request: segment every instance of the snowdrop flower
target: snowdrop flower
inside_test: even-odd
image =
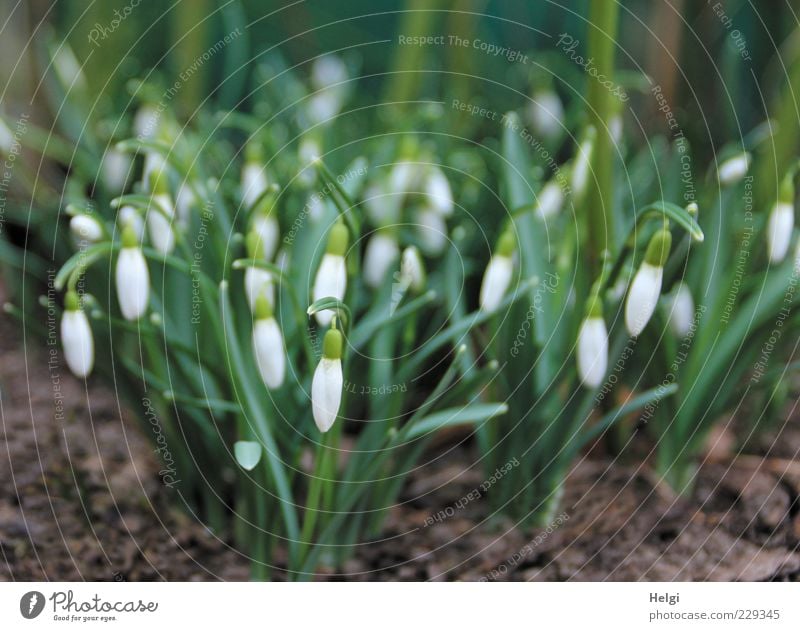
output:
[[[266,170],[260,163],[248,161],[243,167],[241,180],[242,200],[243,205],[247,209],[251,208],[261,196],[268,189],[268,182]]]
[[[725,161],[719,166],[718,173],[718,178],[721,185],[726,186],[730,186],[737,183],[743,179],[748,170],[750,162],[750,156],[746,151]]]
[[[135,116],[133,125],[136,136],[139,140],[153,140],[156,136],[160,117],[160,113],[154,105],[150,103],[144,103],[137,111]]]
[[[323,340],[323,354],[313,376],[311,393],[312,403],[312,410],[315,423],[320,431],[324,433],[331,428],[337,417],[341,403],[343,384],[343,376],[341,359],[343,342],[341,332],[333,327],[327,331]]]
[[[582,323],[579,331],[577,345],[577,366],[580,379],[587,388],[594,388],[600,386],[606,374],[608,361],[608,334],[602,313],[602,308],[599,297],[594,295],[589,299],[587,313]]]
[[[628,294],[625,311],[625,318],[626,326],[630,334],[635,337],[641,333],[650,319],[655,309],[660,294],[663,275],[663,267],[669,256],[671,245],[671,232],[665,227],[658,231],[651,239],[646,252],[645,257],[631,284]]]
[[[252,229],[258,236],[261,248],[260,257],[267,261],[272,261],[277,249],[279,238],[279,226],[277,218],[271,212],[256,212],[252,219]]]
[[[795,193],[791,174],[784,178],[781,187],[780,196],[770,214],[767,229],[767,249],[770,262],[779,263],[785,258],[788,251],[794,226],[794,199]]]
[[[407,193],[416,191],[419,183],[420,170],[418,165],[407,160],[403,160],[394,164],[389,176],[388,189],[390,193],[399,197],[405,196]]]
[[[119,222],[122,227],[129,226],[132,228],[136,236],[138,242],[142,242],[144,237],[145,227],[144,221],[141,216],[134,207],[126,205],[120,208],[118,215]]]
[[[454,205],[451,187],[447,178],[440,168],[434,167],[428,173],[425,183],[425,194],[427,195],[428,207],[444,216],[449,216],[453,214]]]
[[[327,121],[337,115],[341,109],[348,90],[346,82],[348,78],[347,68],[340,58],[335,55],[330,54],[317,58],[314,62],[311,69],[311,85],[316,92],[308,99],[308,113],[313,122],[318,123]]]
[[[159,153],[151,151],[145,154],[142,178],[142,184],[146,190],[152,191],[155,180],[166,168],[166,159]]]
[[[270,305],[274,305],[275,298],[274,291],[274,286],[272,274],[267,270],[254,265],[246,267],[244,279],[245,292],[251,312],[255,313],[259,297],[264,297]],[[247,237],[246,243],[248,252],[248,256],[254,260],[262,260],[260,254],[263,250],[260,240],[259,234],[252,230]]]
[[[346,66],[339,56],[332,54],[326,54],[315,59],[312,65],[310,77],[312,85],[316,90],[320,90],[341,84],[347,81],[349,76]]]
[[[561,101],[557,94],[552,90],[540,90],[533,95],[528,107],[528,117],[533,130],[540,136],[547,138],[553,138],[558,136],[562,132],[563,128],[564,109]]]
[[[258,296],[255,312],[255,320],[252,337],[253,351],[262,381],[270,389],[276,389],[280,387],[284,380],[286,359],[283,338],[279,327],[273,315],[271,306],[265,295]]]
[[[175,246],[176,237],[172,225],[175,212],[172,200],[168,192],[166,175],[163,170],[154,176],[152,202],[147,212],[147,224],[150,240],[154,248],[163,254],[170,254]]]
[[[364,280],[368,287],[377,288],[383,283],[394,261],[399,257],[400,251],[396,240],[390,230],[381,230],[374,233],[367,244],[364,259]]]
[[[413,246],[409,246],[402,253],[400,272],[400,281],[406,288],[410,287],[414,292],[419,293],[424,289],[426,281],[426,273],[424,264],[417,248]]]
[[[670,328],[676,337],[683,339],[688,335],[692,327],[695,310],[694,302],[689,288],[686,283],[680,282],[675,289],[671,300],[668,306],[668,323]]]
[[[562,189],[555,177],[545,184],[537,196],[537,202],[536,213],[539,218],[546,219],[555,215],[561,210],[564,199],[564,194]]]
[[[132,161],[131,155],[110,147],[106,152],[103,157],[101,164],[101,170],[104,186],[111,192],[116,194],[121,193],[124,189],[130,173]]]
[[[364,206],[368,216],[372,224],[378,227],[389,226],[396,224],[399,219],[399,213],[402,203],[402,195],[389,195],[382,185],[374,183],[368,186],[364,193]]]
[[[589,180],[594,142],[596,133],[594,127],[589,127],[585,135],[584,139],[579,146],[576,154],[573,160],[571,189],[576,199],[580,200],[586,191]]]
[[[488,264],[485,271],[480,291],[480,308],[488,313],[497,309],[511,282],[513,270],[514,234],[508,229],[500,237],[497,247]]]
[[[337,221],[331,229],[326,249],[316,275],[313,290],[313,301],[328,297],[333,297],[341,301],[344,297],[346,289],[347,279],[345,256],[348,246],[349,237],[347,229],[343,222]],[[325,310],[315,313],[317,321],[322,327],[330,324],[334,314],[333,310]]]
[[[70,230],[76,242],[80,247],[85,248],[87,245],[96,243],[102,240],[104,236],[104,229],[100,222],[95,218],[87,214],[77,214],[70,219]]]
[[[426,253],[432,256],[438,256],[446,247],[448,240],[448,235],[447,226],[444,217],[439,211],[429,207],[422,207],[416,212],[417,231],[421,246]]]
[[[91,329],[86,315],[80,306],[80,299],[75,291],[69,290],[65,298],[65,308],[61,323],[61,337],[65,358],[70,371],[77,377],[86,377],[92,370],[94,359],[94,347]]]
[[[122,245],[117,262],[115,278],[120,309],[124,318],[130,321],[138,320],[146,310],[149,299],[150,282],[148,268],[135,232],[131,226],[127,226],[123,229],[122,238]]]

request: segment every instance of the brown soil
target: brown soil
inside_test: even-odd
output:
[[[360,554],[337,573],[322,571],[330,579],[369,580],[796,580],[800,573],[800,463],[793,461],[800,445],[800,430],[794,426],[783,429],[778,457],[723,456],[703,467],[693,499],[677,498],[644,469],[627,468],[599,460],[585,461],[575,468],[566,485],[561,520],[544,531],[525,531],[499,518],[487,518],[485,501],[471,502],[451,516],[425,528],[425,520],[477,488],[484,478],[478,470],[464,470],[455,459],[439,459],[409,481],[402,506],[391,514],[381,541],[364,545]],[[0,324],[0,395],[2,423],[0,462],[0,580],[245,580],[248,576],[248,560],[179,509],[164,495],[152,449],[131,418],[119,413],[115,395],[92,379],[88,388],[61,369],[49,370],[46,349],[24,349],[16,327],[7,322]],[[55,420],[54,398],[57,377],[63,397],[63,420]],[[762,449],[771,456],[772,439]]]

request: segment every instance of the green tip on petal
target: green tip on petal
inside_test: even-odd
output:
[[[258,163],[263,160],[263,152],[262,147],[260,143],[255,141],[251,141],[246,144],[245,150],[245,161]]]
[[[323,340],[323,357],[330,359],[340,359],[342,355],[343,341],[341,332],[337,329],[332,328],[327,331]]]
[[[260,259],[260,235],[254,230],[248,233],[245,241],[248,257],[254,259]]]
[[[123,228],[121,237],[122,247],[125,248],[134,248],[138,247],[138,241],[137,237],[136,232],[129,224]]]
[[[337,221],[331,229],[328,241],[326,252],[333,255],[340,256],[344,256],[347,250],[349,242],[349,234],[347,229],[342,221]]]
[[[656,232],[649,242],[645,256],[645,262],[655,267],[664,267],[670,253],[672,241],[672,237],[671,233],[666,227]]]
[[[155,171],[152,175],[152,192],[155,194],[169,194],[168,179],[165,169]]]
[[[603,310],[602,301],[597,293],[593,292],[586,302],[586,308],[585,312],[587,318],[603,318]]]
[[[80,310],[80,300],[77,292],[71,290],[66,293],[64,302],[65,310],[68,311],[76,311]]]
[[[505,257],[511,257],[515,248],[515,240],[513,232],[510,230],[506,230],[499,238],[496,250],[496,254]]]
[[[268,319],[273,316],[273,310],[268,299],[261,293],[257,298],[255,304],[255,316],[257,320]]]
[[[782,203],[786,203],[793,204],[795,196],[795,188],[793,178],[793,174],[789,173],[782,180],[779,193],[779,201]]]

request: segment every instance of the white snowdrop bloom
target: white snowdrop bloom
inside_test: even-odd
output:
[[[259,213],[252,219],[252,229],[258,236],[261,249],[261,257],[267,261],[272,261],[278,245],[279,237],[279,225],[277,219],[271,214],[266,215]]]
[[[254,266],[246,267],[244,279],[245,291],[250,309],[254,312],[257,304],[258,298],[262,296],[272,305],[275,303],[275,292],[272,274],[267,270]]]
[[[490,259],[484,274],[481,287],[479,300],[481,309],[487,312],[495,311],[498,307],[507,291],[512,279],[513,273],[514,236],[510,231],[506,231],[500,238],[495,252]]]
[[[670,328],[676,337],[683,339],[689,334],[693,323],[695,307],[691,291],[686,283],[681,282],[677,284],[672,296],[671,300],[668,304],[668,323]]]
[[[584,320],[579,330],[577,346],[577,366],[580,379],[585,386],[592,388],[600,386],[606,374],[608,361],[608,332],[601,312],[594,309],[594,313],[590,313]]]
[[[420,241],[420,245],[426,253],[432,256],[438,256],[446,248],[448,241],[448,235],[447,226],[443,215],[439,212],[429,207],[423,207],[418,209],[416,216],[416,230]]]
[[[144,162],[142,180],[143,185],[146,190],[152,191],[156,177],[161,173],[165,173],[166,162],[165,158],[159,153],[152,151],[146,153]]]
[[[537,202],[536,213],[540,218],[545,219],[555,215],[561,210],[564,200],[564,194],[562,188],[556,180],[552,179],[546,183],[537,195]]]
[[[175,246],[176,236],[172,227],[172,223],[175,213],[173,204],[169,193],[153,194],[153,198],[154,205],[148,208],[146,220],[150,242],[156,250],[163,254],[170,254],[173,250]],[[156,204],[164,213],[154,207]]]
[[[625,318],[626,326],[630,334],[635,337],[641,333],[651,318],[657,304],[661,290],[663,275],[663,267],[669,255],[671,244],[671,233],[665,228],[657,232],[652,238],[648,246],[644,260],[636,273],[629,289],[625,310]]]
[[[329,88],[310,96],[308,100],[308,115],[314,125],[329,122],[339,113],[342,103],[336,91]]]
[[[160,114],[156,107],[149,103],[145,103],[138,109],[134,118],[133,128],[138,140],[153,140],[157,134],[159,124]]]
[[[454,204],[451,187],[447,178],[440,168],[433,168],[428,174],[425,183],[425,192],[427,196],[427,206],[444,216],[448,216],[452,215],[454,208]]]
[[[79,214],[72,217],[70,221],[70,230],[77,244],[82,247],[86,247],[87,245],[96,243],[102,240],[104,236],[104,231],[102,226],[98,220],[91,216],[86,214]]]
[[[71,372],[78,377],[86,377],[92,370],[94,359],[94,348],[92,332],[86,315],[80,306],[78,295],[73,291],[68,291],[65,300],[65,309],[61,322],[61,339],[66,361]]]
[[[571,184],[572,192],[576,199],[581,199],[586,191],[590,177],[591,165],[591,161],[596,131],[591,126],[587,132],[586,137],[581,143],[573,160],[572,171],[572,179]]]
[[[728,186],[735,184],[742,180],[747,173],[750,163],[750,154],[743,152],[721,163],[718,170],[718,178],[721,185]]]
[[[255,320],[252,337],[253,351],[262,381],[270,389],[278,389],[283,383],[285,374],[286,356],[282,334],[278,325],[272,314],[272,308],[265,296],[259,296],[255,312]]]
[[[793,203],[779,201],[773,208],[768,219],[767,234],[767,249],[770,262],[775,263],[779,263],[784,260],[788,252],[792,236],[794,225],[794,210]]]
[[[424,264],[417,248],[413,246],[409,246],[403,251],[401,260],[400,273],[400,280],[402,285],[409,287],[414,291],[418,293],[424,289],[426,281],[426,273]]]
[[[349,235],[346,227],[343,222],[337,221],[331,229],[326,250],[316,274],[313,290],[313,302],[328,297],[332,297],[342,301],[345,295],[347,283],[347,276],[345,256],[348,247]],[[330,324],[334,314],[334,310],[325,310],[315,313],[317,321],[322,327]]]
[[[121,193],[124,189],[130,174],[132,162],[132,157],[127,153],[113,148],[106,150],[101,163],[101,170],[104,186],[111,192],[116,194]]]
[[[388,186],[389,192],[393,194],[402,196],[410,192],[417,192],[420,175],[420,165],[404,160],[394,164],[390,172]]]
[[[243,167],[241,180],[242,202],[246,209],[250,209],[268,188],[268,181],[266,169],[261,164],[253,162],[247,162]]]
[[[145,227],[144,220],[134,207],[130,206],[124,206],[120,208],[118,215],[118,220],[121,226],[121,227],[130,226],[134,231],[137,238],[137,242],[141,243],[144,237]]]
[[[347,68],[341,58],[334,54],[326,54],[315,59],[312,65],[310,78],[312,85],[316,90],[320,90],[346,82],[349,77]]]
[[[561,101],[557,94],[551,90],[543,90],[534,94],[528,106],[528,117],[532,128],[539,135],[546,138],[552,138],[557,136],[562,132],[563,128],[564,109]]]
[[[364,259],[364,280],[369,287],[377,288],[384,282],[391,267],[400,254],[399,247],[395,238],[387,231],[378,231],[369,240],[366,247]]]
[[[337,329],[331,329],[326,332],[323,342],[323,355],[315,371],[312,382],[311,394],[313,418],[319,430],[324,433],[331,428],[337,418],[341,402],[343,386],[343,375],[341,358],[342,352],[342,335]]]
[[[131,321],[137,320],[145,313],[149,300],[150,282],[147,264],[139,245],[136,235],[132,227],[128,226],[123,230],[122,239],[122,247],[118,257],[115,276],[117,293],[121,312],[125,319]]]

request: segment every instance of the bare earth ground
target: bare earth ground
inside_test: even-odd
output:
[[[646,472],[589,459],[577,467],[566,484],[562,520],[545,531],[523,531],[496,519],[487,519],[485,501],[472,502],[441,521],[425,527],[425,520],[477,488],[484,479],[478,470],[465,470],[455,459],[439,460],[410,481],[403,506],[391,514],[381,541],[369,544],[338,574],[322,571],[329,578],[364,580],[796,580],[800,574],[800,463],[796,458],[800,432],[796,424],[787,426],[766,460],[757,455],[719,458],[702,468],[694,498],[678,499]],[[165,495],[152,449],[131,418],[120,418],[114,394],[94,379],[89,387],[59,371],[64,410],[63,420],[54,419],[54,384],[44,348],[28,349],[27,361],[18,329],[8,321],[0,323],[0,404],[0,580],[247,580],[248,560],[176,508]]]

